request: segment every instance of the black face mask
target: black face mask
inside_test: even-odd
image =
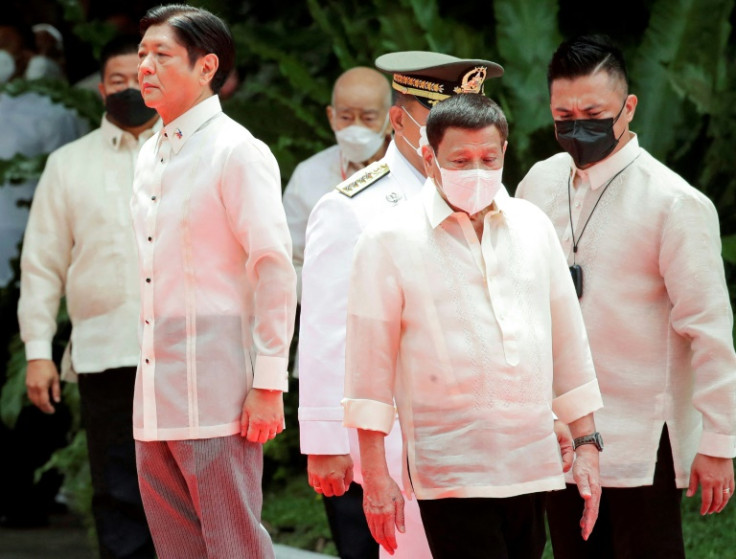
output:
[[[613,131],[613,126],[620,116],[625,106],[625,101],[616,118],[596,119],[562,120],[555,121],[558,142],[563,149],[571,155],[577,167],[581,168],[600,161],[609,155],[615,148],[621,137],[616,138]]]
[[[139,126],[149,121],[156,115],[156,111],[146,106],[143,99],[140,91],[129,87],[128,89],[106,96],[105,106],[108,113],[116,123],[126,127],[134,127]]]

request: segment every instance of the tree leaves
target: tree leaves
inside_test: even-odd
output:
[[[561,41],[557,23],[558,2],[554,0],[497,0],[493,3],[497,24],[497,43],[505,73],[501,79],[505,94],[502,104],[511,125],[515,148],[522,158],[530,148],[530,135],[541,128],[549,127],[551,122],[546,74],[550,57]]]

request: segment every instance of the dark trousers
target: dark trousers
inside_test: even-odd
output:
[[[534,493],[506,498],[452,498],[429,500],[418,500],[421,515],[430,548],[434,559],[537,559],[542,557],[546,540],[544,522],[544,493]]]
[[[86,432],[93,491],[92,508],[97,532],[100,554],[103,559],[114,558],[146,559],[155,557],[155,551],[143,508],[138,482],[132,424],[133,395],[136,369],[132,367],[79,375],[79,385],[82,419]]]
[[[665,425],[659,445],[653,485],[630,488],[615,488],[605,487],[602,492],[599,516],[590,538],[585,543],[580,534],[579,521],[582,515],[583,502],[575,485],[568,485],[566,490],[548,493],[546,507],[551,539],[555,557],[566,559],[678,559],[685,558],[680,509],[682,491],[676,488],[671,447],[668,432]]]
[[[379,555],[378,545],[371,535],[363,510],[363,489],[358,483],[352,483],[346,493],[339,497],[323,497],[327,517],[334,542],[341,559],[377,559]]]

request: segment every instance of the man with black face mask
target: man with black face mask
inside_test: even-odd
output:
[[[52,415],[61,399],[60,376],[50,355],[60,300],[65,296],[72,327],[71,340],[62,363],[61,380],[78,381],[83,424],[86,429],[93,488],[93,507],[101,558],[156,557],[138,489],[132,424],[133,389],[139,353],[137,330],[139,311],[139,290],[136,249],[129,207],[136,158],[141,145],[161,127],[156,112],[144,105],[137,79],[138,37],[121,37],[110,42],[102,51],[100,92],[107,107],[100,128],[51,154],[33,199],[21,259],[21,295],[17,313],[28,362],[26,384],[30,400],[41,410]]]
[[[567,257],[585,320],[604,405],[594,418],[607,446],[600,456],[602,495],[599,520],[588,542],[580,540],[575,518],[584,505],[573,486],[548,496],[547,511],[555,556],[567,558],[684,558],[680,511],[683,488],[689,498],[701,487],[701,515],[722,512],[734,491],[733,458],[736,454],[736,363],[732,335],[733,322],[721,253],[718,216],[711,201],[639,146],[637,135],[629,130],[638,101],[629,91],[623,54],[604,37],[588,35],[562,43],[553,56],[547,73],[557,140],[565,151],[535,165],[519,185],[516,195],[534,202],[551,217]],[[591,435],[576,440],[576,444],[601,444]]]

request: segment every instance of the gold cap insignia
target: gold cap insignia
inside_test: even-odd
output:
[[[453,92],[457,94],[468,93],[478,94],[483,92],[483,85],[487,72],[487,68],[483,66],[478,66],[469,71],[464,75],[460,86],[454,88]]]

